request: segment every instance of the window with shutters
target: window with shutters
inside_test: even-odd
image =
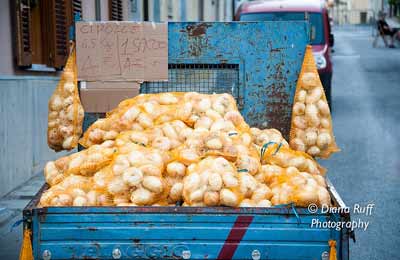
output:
[[[16,30],[17,64],[19,66],[24,66],[22,67],[29,66],[32,62],[32,44],[31,25],[31,21],[30,0],[20,0],[15,9],[16,14],[16,18],[17,18],[15,22]]]
[[[123,19],[123,5],[122,0],[109,0],[109,20],[114,21],[122,21]]]
[[[49,68],[62,69],[65,64],[69,52],[70,28],[74,21],[74,17],[79,17],[82,11],[82,0],[15,0],[9,2],[13,3],[11,11],[14,18],[14,23],[16,65],[20,68],[25,69],[29,69],[34,65],[38,65]]]

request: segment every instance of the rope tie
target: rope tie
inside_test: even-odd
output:
[[[264,144],[261,149],[261,158],[263,158],[266,151],[270,145],[276,144],[278,143],[274,142],[270,141],[270,142]],[[279,143],[276,150],[275,151],[272,155],[276,155],[279,151],[282,146],[282,143]]]

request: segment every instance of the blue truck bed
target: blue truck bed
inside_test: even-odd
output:
[[[349,238],[352,234],[347,229],[339,230],[310,227],[314,218],[322,222],[331,221],[349,221],[349,215],[315,213],[311,214],[306,208],[295,208],[289,205],[281,207],[269,208],[183,207],[58,207],[38,208],[37,204],[43,190],[48,189],[46,184],[23,211],[25,226],[32,230],[32,240],[34,259],[44,259],[50,255],[52,259],[277,259],[281,260],[298,259],[321,259],[330,253],[329,239],[337,242],[338,260],[349,260]],[[329,189],[336,207],[346,207],[330,183]]]

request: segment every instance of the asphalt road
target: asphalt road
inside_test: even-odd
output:
[[[400,48],[392,49],[384,48],[381,40],[376,48],[372,48],[371,30],[346,30],[340,29],[335,31],[335,52],[333,56],[334,67],[333,82],[333,119],[335,136],[342,151],[334,155],[330,160],[320,162],[329,169],[328,175],[347,205],[352,207],[357,203],[363,205],[370,203],[376,204],[370,217],[363,214],[353,214],[351,219],[371,222],[366,231],[356,230],[356,243],[350,243],[351,260],[388,259],[400,259],[400,186],[400,88]]]

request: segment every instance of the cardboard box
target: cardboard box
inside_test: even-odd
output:
[[[104,81],[100,81],[88,82],[82,81],[80,84],[80,94],[81,102],[85,111],[91,113],[104,113],[110,111],[118,106],[119,103],[123,100],[134,97],[138,95],[140,90],[140,84],[136,82],[122,82],[114,81],[110,82]]]
[[[115,80],[144,82],[145,81],[164,81],[168,80],[168,32],[167,23],[139,22],[122,21],[124,22],[108,21],[106,22],[78,22],[76,25],[76,37],[78,80],[87,81],[93,81],[104,80],[108,81]]]

